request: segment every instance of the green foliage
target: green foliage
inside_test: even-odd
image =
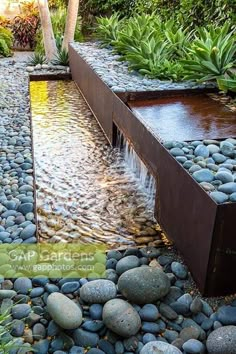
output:
[[[133,9],[133,13],[151,13],[156,11],[165,22],[172,18],[178,25],[182,25],[185,28],[196,28],[197,26],[201,26],[209,24],[222,25],[227,21],[235,25],[236,19],[236,4],[235,0],[174,0],[137,0]]]
[[[192,37],[192,31],[189,32],[188,30],[183,28],[183,26],[178,27],[173,20],[168,20],[163,27],[164,34],[166,39],[168,42],[171,49],[172,54],[172,58],[181,58],[186,55],[186,50],[190,45],[190,44]]]
[[[119,15],[116,13],[109,17],[105,17],[97,18],[97,28],[96,35],[97,39],[101,40],[104,46],[112,44],[110,43],[118,39],[118,34],[122,26],[122,22],[119,19]]]
[[[227,24],[220,28],[215,29],[212,25],[209,29],[203,28],[198,29],[198,35],[191,46],[188,50],[189,55],[187,60],[182,62],[187,73],[186,78],[203,81],[216,79],[218,77],[227,74],[234,65],[235,64],[234,57],[236,49],[235,37],[233,31],[229,32],[229,25]]]
[[[10,56],[11,54],[11,50],[13,42],[13,36],[10,30],[6,28],[0,27],[0,55],[5,56]]]
[[[230,73],[229,75],[225,77],[221,77],[217,78],[217,83],[220,90],[227,92],[229,91],[236,92],[236,74],[234,73]]]
[[[102,26],[98,23],[98,33],[100,39],[104,45],[112,45],[115,51],[121,54],[123,60],[128,61],[130,69],[139,71],[142,74],[152,78],[179,80],[183,77],[183,71],[182,66],[177,59],[183,56],[186,50],[186,46],[189,45],[191,34],[187,34],[182,28],[176,29],[173,22],[162,23],[157,15],[153,14],[143,14],[128,19],[124,19],[119,22],[116,17],[115,25],[113,26],[114,21],[107,19],[103,21]],[[104,23],[110,23],[104,30]]]
[[[57,54],[55,61],[54,59],[53,64],[57,65],[68,66],[69,66],[69,56],[68,51],[64,50],[66,49],[62,49],[58,51],[58,56]]]
[[[39,53],[34,53],[33,56],[32,55],[29,61],[29,64],[35,66],[38,64],[42,64],[46,63],[46,58],[43,54]]]

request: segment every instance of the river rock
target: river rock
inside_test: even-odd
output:
[[[217,319],[224,325],[236,325],[236,307],[230,306],[221,306],[217,312]]]
[[[152,268],[147,266],[136,268],[129,270],[121,275],[118,281],[118,288],[122,295],[126,297],[130,301],[137,304],[142,304],[153,303],[167,294],[170,288],[170,281],[167,275],[161,270],[156,268]]]
[[[83,330],[79,328],[74,331],[73,337],[76,345],[83,347],[96,347],[98,343],[99,339],[99,337],[97,333],[95,333]]]
[[[17,293],[24,294],[28,294],[28,293],[32,288],[32,282],[29,278],[25,277],[21,277],[17,279],[16,279],[14,283],[14,289]]]
[[[236,354],[236,326],[224,326],[226,327],[221,327],[215,330],[208,336],[206,344],[207,348],[209,354]]]
[[[119,299],[114,299],[109,301],[104,305],[103,312],[103,321],[106,326],[111,330],[117,334],[123,337],[129,337],[136,334],[139,330],[141,326],[141,320],[136,310],[127,302],[123,300]]]
[[[194,339],[190,339],[183,344],[183,348],[187,353],[192,354],[199,354],[199,353],[203,354],[205,351],[205,346],[198,340]]]
[[[193,175],[192,175],[195,180],[200,183],[203,182],[212,182],[214,179],[214,174],[208,169],[204,168],[200,170],[193,173]]]
[[[224,184],[220,186],[219,186],[218,190],[221,192],[228,194],[231,194],[236,192],[236,183],[232,182],[230,182],[225,184]]]
[[[209,157],[209,149],[204,145],[198,145],[195,150],[194,153],[195,156],[201,156],[205,158]]]
[[[222,192],[216,191],[210,193],[211,198],[218,204],[220,204],[224,203],[228,201],[229,197],[228,195]]]
[[[182,354],[182,352],[176,347],[170,344],[160,341],[152,341],[154,342],[150,342],[145,345],[144,346],[140,352],[140,354],[165,354]]]
[[[223,185],[225,183],[233,182],[234,180],[233,176],[230,172],[224,171],[220,171],[216,173],[215,178],[216,179],[222,181]]]
[[[82,321],[82,312],[80,308],[71,300],[61,293],[55,292],[51,294],[50,294],[47,299],[47,308],[49,313],[54,321],[61,327],[65,329],[73,329],[77,328],[81,325]]]
[[[116,297],[117,292],[116,287],[116,286],[112,281],[103,279],[101,279],[97,280],[91,281],[83,285],[80,290],[80,296],[82,300],[88,303],[93,303],[97,304],[101,303],[105,303],[110,300]]]
[[[1,300],[14,297],[17,294],[16,291],[12,290],[0,290],[0,300]]]
[[[140,261],[138,257],[134,255],[129,255],[131,256],[127,256],[119,260],[117,264],[116,265],[116,271],[118,275],[120,275],[126,271],[130,269],[132,269],[138,267],[140,263]]]

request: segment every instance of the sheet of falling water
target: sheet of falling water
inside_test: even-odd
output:
[[[30,87],[32,111],[32,120],[37,193],[36,191],[39,234],[41,241],[54,242],[67,242],[98,243],[105,242],[109,248],[117,248],[128,245],[137,244],[160,244],[160,229],[153,219],[153,208],[148,203],[148,199],[131,170],[128,169],[119,150],[110,148],[100,128],[75,85],[72,81],[51,81],[49,82],[31,82]]]

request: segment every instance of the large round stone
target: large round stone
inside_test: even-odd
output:
[[[55,292],[51,294],[50,294],[47,300],[47,308],[49,313],[54,321],[61,327],[65,329],[73,329],[77,328],[81,325],[82,321],[82,313],[79,307],[71,300],[61,293]]]
[[[154,303],[159,299],[165,296],[169,292],[170,286],[170,281],[168,277],[162,270],[146,266],[129,270],[122,274],[119,279],[118,284],[118,288],[122,295],[126,297],[130,301],[137,304],[141,304]]]
[[[82,300],[88,303],[94,303],[98,304],[100,303],[104,303],[116,297],[117,291],[116,286],[112,281],[103,279],[98,279],[100,280],[95,280],[87,283],[82,286],[80,290],[80,296]]]
[[[226,327],[221,327],[212,332],[209,336],[206,343],[207,349],[209,354],[236,354],[236,326],[224,326]]]
[[[109,301],[104,305],[103,312],[103,321],[106,326],[111,330],[119,335],[123,337],[129,337],[136,334],[139,330],[141,326],[141,321],[140,317],[135,309],[127,302],[123,300],[119,299],[114,299]]]
[[[157,354],[161,353],[175,354],[182,354],[182,352],[176,347],[170,344],[160,341],[154,341],[150,342],[145,345],[144,346],[140,352],[140,354]]]

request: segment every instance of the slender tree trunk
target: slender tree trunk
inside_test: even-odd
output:
[[[78,15],[79,4],[79,0],[69,0],[67,13],[67,17],[66,21],[65,32],[62,47],[64,50],[68,51],[68,47],[69,43],[73,41],[75,32]]]
[[[46,57],[48,61],[51,61],[57,54],[57,49],[54,35],[51,20],[50,13],[47,0],[38,0],[38,4],[40,15],[43,37],[44,44]]]

